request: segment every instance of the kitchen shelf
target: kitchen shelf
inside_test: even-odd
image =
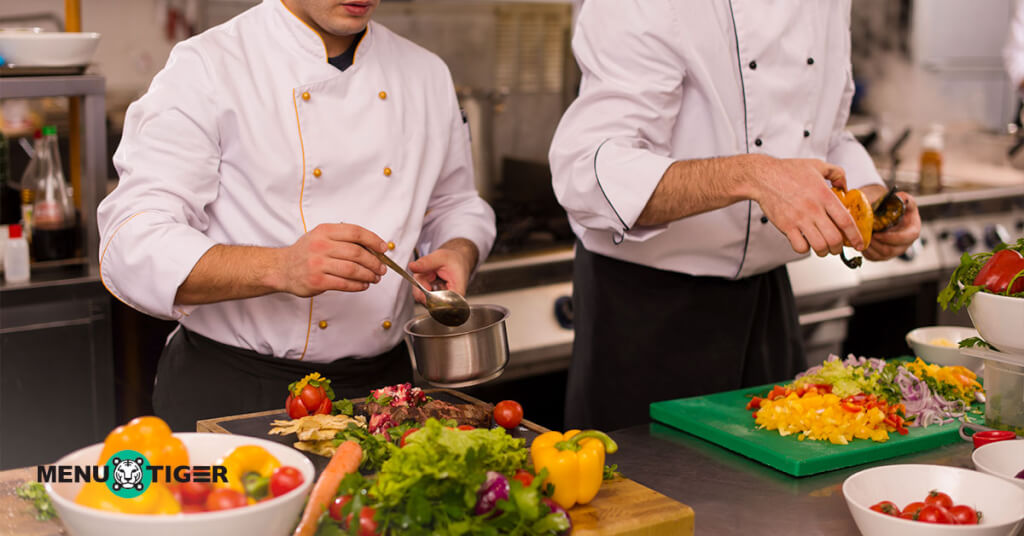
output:
[[[82,97],[81,117],[82,131],[83,163],[81,189],[80,225],[84,236],[84,253],[90,267],[98,267],[99,236],[96,221],[96,208],[107,192],[106,174],[107,170],[105,80],[102,76],[85,74],[70,76],[42,76],[0,77],[0,99],[62,97]],[[0,292],[8,287],[5,283],[0,283]]]

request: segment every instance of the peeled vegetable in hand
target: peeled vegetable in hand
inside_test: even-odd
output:
[[[870,204],[863,192],[857,189],[846,191],[836,188],[832,188],[833,193],[837,196],[842,204],[850,213],[863,240],[865,249],[870,244],[874,222],[874,215]],[[847,259],[844,252],[840,252],[840,257],[849,268],[858,268],[862,263],[862,257],[856,257],[852,259]],[[848,239],[844,238],[844,245],[849,247],[851,244]]]
[[[498,500],[507,500],[509,496],[510,486],[509,482],[505,476],[500,473],[489,470],[486,474],[486,479],[477,492],[477,502],[474,509],[474,514],[479,515],[486,514],[495,511],[495,515],[501,512],[495,510]]]
[[[332,401],[335,395],[330,385],[330,380],[322,377],[319,373],[311,373],[298,382],[294,382],[288,386],[289,395],[286,400],[286,409],[290,418],[295,419],[314,414],[321,414],[330,415],[332,408]]]

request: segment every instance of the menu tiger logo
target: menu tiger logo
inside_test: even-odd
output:
[[[153,482],[204,482],[227,482],[226,467],[221,465],[203,466],[173,466],[151,465],[145,456],[133,450],[123,450],[116,453],[103,465],[37,465],[37,481],[42,482],[104,482],[110,491],[119,497],[130,499],[143,494]]]

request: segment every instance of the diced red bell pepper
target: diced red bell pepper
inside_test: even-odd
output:
[[[763,398],[755,396],[747,403],[746,408],[748,410],[753,410],[760,409],[761,403]]]

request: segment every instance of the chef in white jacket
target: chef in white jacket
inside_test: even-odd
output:
[[[1020,94],[1024,96],[1024,1],[1018,0],[1013,17],[1011,20],[1007,38],[1003,51],[1004,63],[1012,85]]]
[[[370,248],[408,266],[421,281],[464,293],[471,272],[489,251],[495,235],[493,211],[475,192],[467,126],[460,112],[450,74],[441,59],[369,19],[380,0],[267,0],[233,19],[176,46],[144,96],[128,108],[121,145],[113,158],[121,182],[99,207],[101,277],[112,295],[142,312],[181,323],[161,355],[154,395],[154,410],[179,430],[194,429],[195,419],[283,407],[287,384],[315,370],[330,378],[337,396],[356,396],[375,386],[412,380],[411,365],[402,341],[402,327],[414,311],[411,287],[363,248]]]
[[[649,402],[697,395],[787,379],[806,366],[792,293],[784,264],[813,250],[818,256],[839,253],[845,237],[871,261],[900,255],[919,234],[920,220],[911,196],[900,194],[908,203],[908,214],[897,228],[876,235],[866,250],[852,219],[828,187],[862,188],[872,200],[886,192],[867,152],[844,130],[854,89],[850,61],[850,0],[761,2],[738,0],[683,2],[668,0],[585,0],[575,30],[572,47],[583,74],[579,96],[560,121],[550,152],[554,190],[579,238],[574,266],[575,341],[566,402],[566,426],[612,429],[648,421]]]

